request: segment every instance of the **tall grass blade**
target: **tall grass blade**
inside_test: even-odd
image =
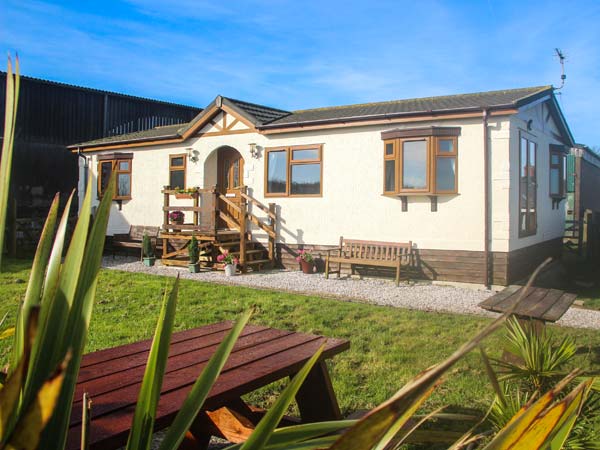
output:
[[[240,318],[219,346],[204,368],[185,400],[179,412],[172,423],[160,445],[159,450],[173,450],[177,449],[183,440],[187,431],[190,427],[200,410],[213,385],[225,364],[239,336],[251,315],[253,311],[246,311]]]
[[[0,273],[2,270],[2,258],[4,247],[5,238],[6,220],[8,208],[8,200],[10,188],[10,179],[13,154],[15,126],[18,101],[19,91],[19,61],[17,56],[15,60],[15,73],[13,78],[12,62],[9,56],[7,64],[5,113],[4,136],[3,134],[2,152],[0,158]]]
[[[31,308],[40,304],[44,282],[44,278],[52,245],[54,232],[58,215],[59,195],[57,194],[54,198],[44,225],[33,262],[28,285],[23,303],[19,309],[16,322],[16,326],[11,359],[11,368],[16,366],[23,356],[24,344],[27,324],[24,322],[29,315]]]
[[[128,450],[146,450],[150,448],[155,418],[169,352],[169,348],[173,327],[176,309],[179,281],[178,276],[170,292],[165,291],[164,299],[149,355],[133,418],[127,445]]]
[[[288,407],[294,399],[296,394],[313,367],[318,362],[326,344],[323,344],[311,358],[293,378],[283,391],[277,400],[266,413],[246,442],[242,445],[241,450],[258,450],[263,448],[270,439],[275,429],[283,417]]]
[[[59,346],[61,335],[59,330],[65,327],[65,318],[68,313],[68,309],[58,292],[62,270],[62,257],[68,222],[69,210],[73,194],[70,195],[57,230],[47,266],[42,293],[40,315],[38,331],[34,343],[31,358],[31,364],[28,370],[27,380],[24,391],[23,404],[27,404],[32,400],[35,393],[57,366],[64,358],[66,351],[54,358],[51,356],[56,353],[55,348]]]
[[[43,438],[40,444],[40,449],[62,449],[65,445],[73,399],[80,363],[88,331],[97,285],[97,277],[101,264],[106,232],[115,186],[113,174],[98,208],[91,231],[86,244],[86,232],[78,233],[78,227],[82,224],[89,223],[89,215],[90,211],[88,207],[82,209],[64,264],[59,292],[68,293],[72,286],[76,286],[71,297],[65,297],[70,307],[66,323],[67,332],[62,335],[59,344],[64,352],[71,351],[72,356],[67,366],[64,382],[57,403],[57,413],[52,416],[43,433]],[[68,261],[71,253],[79,244],[85,248],[80,269],[76,271],[74,269],[66,270],[74,264]],[[91,194],[91,182],[86,195],[86,200]],[[66,279],[63,286],[62,280],[71,277],[78,277],[75,281]]]
[[[411,411],[417,403],[422,402],[424,396],[428,396],[431,388],[438,383],[443,374],[464,356],[478,346],[480,342],[499,328],[516,309],[537,275],[550,261],[549,258],[534,271],[518,300],[506,313],[495,320],[476,336],[457,350],[444,361],[421,373],[408,383],[391,398],[371,411],[354,426],[341,436],[331,448],[334,450],[371,449],[385,437],[389,428],[400,421],[408,419],[407,412]]]

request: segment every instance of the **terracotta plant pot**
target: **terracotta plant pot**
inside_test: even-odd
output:
[[[300,260],[300,263],[302,271],[305,274],[312,274],[313,272],[314,266],[314,262],[312,261],[309,262],[304,260]]]
[[[224,268],[225,274],[225,276],[232,277],[230,276],[235,276],[236,272],[236,265],[234,264],[225,264]]]

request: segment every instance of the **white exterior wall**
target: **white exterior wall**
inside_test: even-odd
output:
[[[510,132],[511,137],[510,160],[511,166],[516,168],[511,174],[510,208],[511,212],[510,231],[510,251],[526,247],[546,241],[562,237],[564,233],[566,201],[562,201],[557,209],[552,209],[552,201],[549,188],[549,170],[550,144],[563,145],[554,135],[561,135],[549,114],[547,104],[539,104],[529,108],[525,107],[518,114],[511,117]],[[520,137],[521,133],[529,139],[537,143],[537,161],[536,165],[537,175],[537,231],[535,235],[519,238],[519,165]],[[531,130],[527,130],[527,122],[531,120]]]
[[[186,153],[189,147],[198,152],[198,163],[187,161],[187,186],[210,187],[216,183],[216,149],[224,145],[236,148],[245,159],[244,181],[253,196],[263,203],[275,202],[278,206],[280,242],[292,244],[336,245],[340,235],[350,238],[389,241],[412,241],[418,248],[429,249],[483,251],[484,227],[483,127],[481,118],[358,127],[266,135],[254,133],[196,137],[180,145],[162,146],[121,150],[134,153],[132,165],[132,200],[122,202],[122,211],[114,202],[109,224],[108,234],[127,232],[130,224],[161,225],[163,197],[160,191],[168,182],[169,154]],[[400,199],[383,196],[383,143],[380,132],[392,129],[432,126],[461,126],[461,134],[458,138],[458,195],[439,195],[437,212],[432,212],[428,196],[408,197],[408,212],[402,212]],[[265,147],[285,146],[323,143],[323,176],[322,197],[293,198],[264,196]],[[514,228],[510,219],[509,196],[512,201],[515,194],[510,187],[510,169],[513,162],[509,155],[516,154],[509,142],[514,133],[509,117],[490,117],[491,165],[492,250],[504,252],[511,248]],[[249,152],[249,143],[256,143],[261,149],[260,159],[253,159]],[[95,154],[89,166],[95,183],[97,160]]]

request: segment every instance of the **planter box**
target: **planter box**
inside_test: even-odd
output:
[[[192,199],[198,197],[198,195],[197,193],[191,194],[181,193],[179,194],[175,194],[175,197],[178,199]]]
[[[155,265],[155,262],[156,258],[154,257],[144,257],[143,260],[143,264],[148,267],[151,267]]]

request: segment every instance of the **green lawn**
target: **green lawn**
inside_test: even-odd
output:
[[[257,310],[251,322],[277,327],[350,339],[352,349],[337,356],[331,364],[331,374],[341,407],[345,413],[374,406],[387,398],[418,372],[441,360],[488,323],[487,319],[468,316],[420,312],[271,291],[225,286],[182,280],[175,328],[180,330],[236,317],[240,312],[252,306]],[[87,349],[91,351],[151,337],[159,311],[162,290],[174,279],[149,275],[103,270],[100,276],[96,302]],[[478,356],[475,352],[458,365],[439,389],[428,406],[455,405],[481,409],[486,408],[491,397],[485,373]],[[0,274],[0,313],[9,312],[8,323],[13,323],[17,304],[25,291],[30,261],[8,260],[5,264],[5,273]],[[580,347],[576,362],[580,367],[600,369],[600,332],[552,327],[556,335],[571,335]],[[279,386],[275,385],[255,394],[251,400],[264,405],[269,402]],[[495,335],[485,343],[491,355],[500,355],[501,335]],[[0,341],[0,362],[6,363],[9,341]]]

